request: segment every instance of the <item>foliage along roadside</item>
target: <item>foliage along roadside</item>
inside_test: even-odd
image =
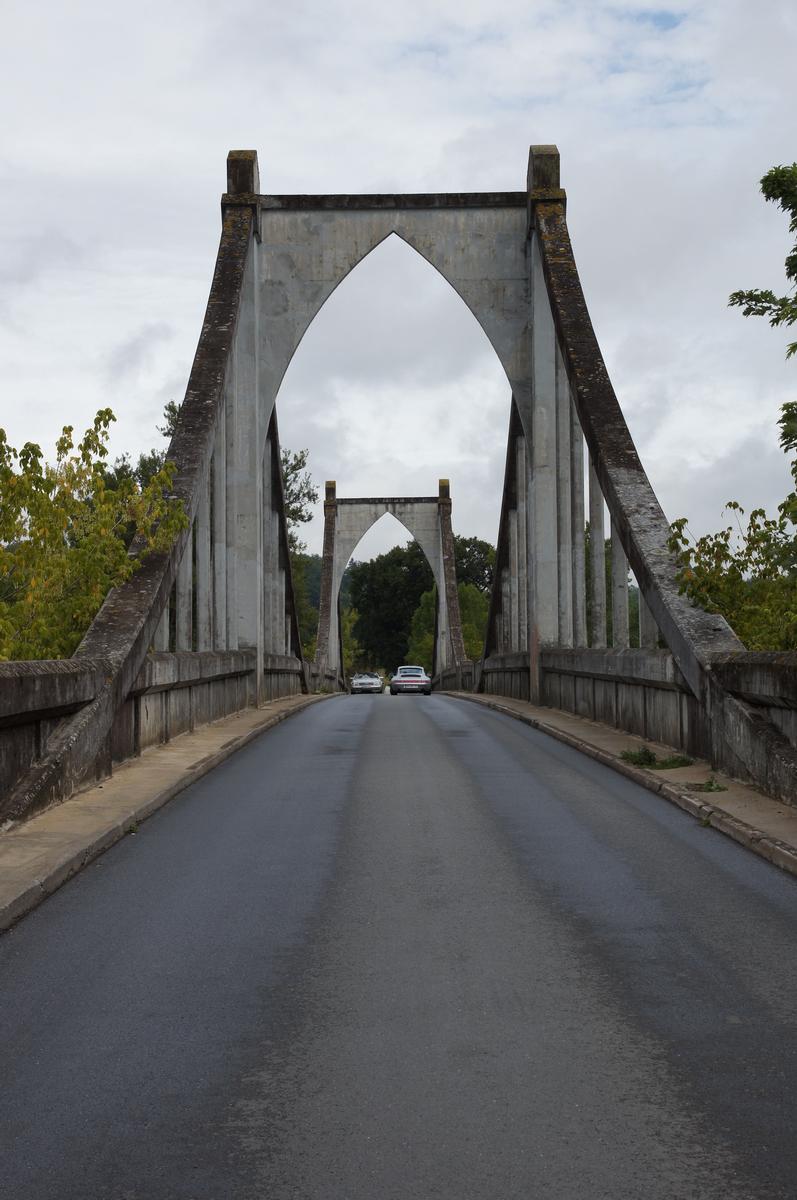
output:
[[[28,441],[19,451],[9,445],[4,431],[0,429],[0,660],[16,660],[69,657],[73,653],[110,589],[125,582],[148,554],[168,548],[186,520],[182,504],[171,496],[174,467],[162,461],[143,487],[132,471],[109,477],[107,442],[114,415],[108,407],[99,411],[80,442],[75,445],[72,426],[65,426],[56,446],[55,464],[46,464],[40,446]],[[127,548],[135,537],[137,554],[131,555]]]
[[[680,562],[679,587],[693,602],[711,612],[721,613],[750,650],[797,650],[797,438],[797,400],[783,404],[779,420],[781,449],[794,455],[790,466],[794,487],[778,507],[777,516],[768,516],[763,508],[755,508],[745,520],[745,512],[737,501],[729,501],[724,510],[732,515],[731,522],[722,530],[694,539],[689,532],[686,517],[673,522],[670,543]],[[729,305],[742,308],[744,316],[765,316],[773,328],[797,324],[797,242],[786,257],[786,275],[793,292],[778,298],[771,290],[753,289],[731,293]],[[767,201],[775,201],[790,216],[789,233],[797,234],[797,162],[789,166],[774,167],[761,179],[761,190]],[[786,358],[797,354],[797,340],[787,345]]]

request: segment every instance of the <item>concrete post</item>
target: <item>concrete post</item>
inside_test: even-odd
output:
[[[655,649],[658,645],[659,632],[654,618],[640,590],[639,595],[639,644],[642,649]]]
[[[611,527],[612,598],[612,644],[615,649],[625,649],[629,647],[628,563],[616,528],[613,521]]]
[[[195,521],[196,591],[196,647],[199,652],[212,649],[212,614],[211,569],[210,508],[210,492],[209,479],[206,479],[201,487]]]
[[[226,475],[226,414],[222,406],[218,421],[211,464],[212,506],[213,635],[213,647],[219,650],[227,648],[227,625],[226,610],[227,588],[227,556],[226,549],[227,521],[226,504],[227,498]]]
[[[335,648],[337,641],[336,599],[333,595],[336,525],[337,519],[336,488],[335,481],[326,481],[325,488],[324,515],[324,531],[320,587],[318,636],[315,667],[322,677],[331,658],[335,656]]]
[[[515,438],[515,478],[517,502],[518,585],[518,649],[525,652],[528,648],[528,521],[527,471],[525,437],[521,434]]]
[[[604,500],[594,465],[590,460],[589,473],[589,522],[590,526],[591,604],[590,645],[594,648],[603,648],[607,645],[606,622],[606,588],[605,567]]]
[[[453,662],[456,667],[460,667],[465,657],[457,584],[454,541],[451,515],[452,505],[449,479],[438,479],[437,519],[435,535],[437,563],[433,553],[430,557],[427,541],[428,534],[421,537],[419,529],[415,525],[415,535],[419,540],[430,563],[438,590],[438,619],[436,665],[440,671]]]
[[[504,567],[501,572],[501,609],[502,651],[506,653],[511,652],[512,648],[511,638],[512,634],[511,619],[511,589],[509,568]]]
[[[238,556],[237,538],[238,534],[237,512],[238,508],[237,485],[239,472],[235,460],[237,445],[237,409],[236,358],[231,355],[225,385],[225,499],[226,591],[225,613],[226,619],[226,649],[238,649],[238,599],[237,578]]]
[[[556,356],[557,424],[557,528],[559,581],[558,586],[558,644],[564,647],[572,647],[574,638],[573,595],[573,567],[572,496],[571,419],[572,400],[568,377],[561,351],[557,345]]]
[[[179,651],[189,651],[193,650],[192,625],[193,591],[193,540],[194,530],[193,526],[189,531],[184,552],[178,568],[176,583],[176,626],[175,649]]]
[[[236,567],[237,613],[237,646],[256,649],[256,702],[260,700],[263,676],[262,605],[263,558],[262,551],[262,443],[263,433],[258,392],[255,268],[257,245],[254,241],[250,244],[250,256],[245,273],[235,346],[235,391],[236,395],[235,458],[235,486],[237,506]]]
[[[510,642],[512,651],[520,651],[519,604],[520,591],[518,537],[518,512],[516,508],[509,511],[509,567],[510,589]]]
[[[278,546],[274,537],[274,498],[273,453],[271,433],[266,440],[262,466],[263,474],[262,500],[263,548],[263,578],[262,582],[263,600],[263,640],[265,653],[275,653],[273,630],[275,606],[274,601],[274,581],[278,563]]]
[[[584,468],[584,439],[574,404],[571,398],[571,494],[573,573],[573,628],[574,646],[587,647],[586,602],[585,523]]]
[[[531,259],[533,392],[529,542],[532,582],[531,638],[532,680],[531,701],[539,702],[538,656],[541,646],[557,644],[559,633],[559,604],[558,591],[559,569],[557,491],[557,391],[556,370],[557,352],[556,337],[539,247],[533,237]]]
[[[170,599],[165,606],[157,628],[153,644],[154,650],[164,652],[169,651],[170,619]]]

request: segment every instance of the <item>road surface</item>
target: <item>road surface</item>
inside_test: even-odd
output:
[[[503,715],[451,698],[374,696],[332,699],[284,722],[197,783],[0,939],[0,1195],[18,1200],[280,1200],[786,1200],[797,1195],[797,886],[792,878],[588,758]]]

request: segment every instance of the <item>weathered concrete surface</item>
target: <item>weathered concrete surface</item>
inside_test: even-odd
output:
[[[652,770],[632,765],[621,758],[622,751],[648,749],[663,758],[680,751],[678,746],[650,740],[571,713],[517,699],[450,691],[450,695],[480,703],[511,716],[562,741],[601,762],[673,803],[706,825],[710,825],[791,874],[797,875],[797,809],[774,799],[752,786],[712,768],[708,761],[696,759],[691,766],[662,771]],[[724,791],[702,792],[690,788],[690,784],[704,784],[713,778]]]
[[[72,876],[175,796],[262,733],[311,704],[329,696],[295,696],[274,701],[265,706],[223,719],[151,750],[119,767],[111,777],[24,824],[0,834],[0,930],[8,927],[40,903]]]
[[[317,675],[329,671],[342,675],[342,651],[339,620],[339,593],[346,567],[363,537],[381,517],[388,513],[395,517],[418,543],[429,565],[437,589],[438,605],[434,654],[434,670],[445,668],[451,662],[462,664],[465,659],[455,571],[454,548],[451,520],[451,500],[448,480],[440,480],[438,497],[376,498],[338,498],[335,481],[326,481],[324,502],[325,524],[321,574],[318,636],[314,668]]]

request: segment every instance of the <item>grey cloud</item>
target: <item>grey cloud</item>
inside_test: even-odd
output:
[[[156,348],[173,337],[174,331],[170,325],[162,322],[153,322],[144,325],[134,334],[112,348],[107,355],[106,364],[106,375],[112,381],[136,375],[150,363]]]

